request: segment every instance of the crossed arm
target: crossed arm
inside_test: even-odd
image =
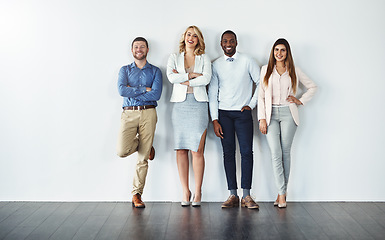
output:
[[[154,75],[153,79],[152,84],[150,87],[142,86],[143,85],[135,86],[130,86],[128,83],[128,78],[126,72],[124,68],[121,68],[119,75],[118,85],[118,89],[121,96],[125,97],[134,98],[141,101],[158,101],[160,98],[162,90],[162,75],[159,69],[156,69]]]

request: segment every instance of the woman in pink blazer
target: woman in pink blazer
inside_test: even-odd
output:
[[[303,73],[300,69],[295,67],[292,56],[289,43],[284,39],[281,38],[276,41],[272,47],[268,65],[262,66],[258,96],[258,112],[259,128],[262,134],[266,134],[267,141],[271,152],[274,176],[277,189],[278,189],[278,195],[274,205],[283,208],[287,206],[286,199],[287,186],[290,172],[290,160],[291,147],[296,130],[299,123],[298,106],[306,104],[316,92],[317,87],[313,81]],[[300,98],[296,97],[299,82],[303,84],[307,89]]]

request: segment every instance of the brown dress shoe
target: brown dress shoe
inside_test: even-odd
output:
[[[259,209],[259,205],[256,203],[255,202],[251,197],[252,196],[247,196],[244,198],[242,198],[241,203],[241,207],[244,207],[252,209]]]
[[[144,202],[141,199],[141,195],[138,193],[134,195],[132,201],[132,203],[133,207],[138,208],[144,208],[145,206]]]
[[[228,199],[220,206],[223,208],[228,208],[239,207],[239,197],[234,195],[230,195]]]
[[[149,158],[147,159],[152,160],[153,160],[155,156],[155,151],[154,147],[151,147],[150,154],[149,153]]]

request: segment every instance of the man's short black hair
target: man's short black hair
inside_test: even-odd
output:
[[[132,47],[133,47],[134,42],[142,41],[145,42],[147,48],[148,48],[148,44],[147,40],[143,37],[137,37],[133,40],[131,48]]]
[[[233,31],[229,30],[227,30],[222,34],[221,38],[221,42],[222,40],[224,35],[227,34],[231,34],[235,36],[235,40],[237,40],[237,36],[236,35]]]

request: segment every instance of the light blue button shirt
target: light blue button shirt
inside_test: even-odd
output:
[[[130,106],[134,106],[153,105],[157,106],[157,102],[160,98],[162,90],[162,75],[160,70],[158,67],[154,66],[147,62],[145,66],[141,69],[136,66],[135,61],[129,65],[124,66],[120,69],[118,83],[118,90],[120,95],[124,98],[123,103],[123,107]],[[151,91],[147,92],[146,87],[151,88]]]

